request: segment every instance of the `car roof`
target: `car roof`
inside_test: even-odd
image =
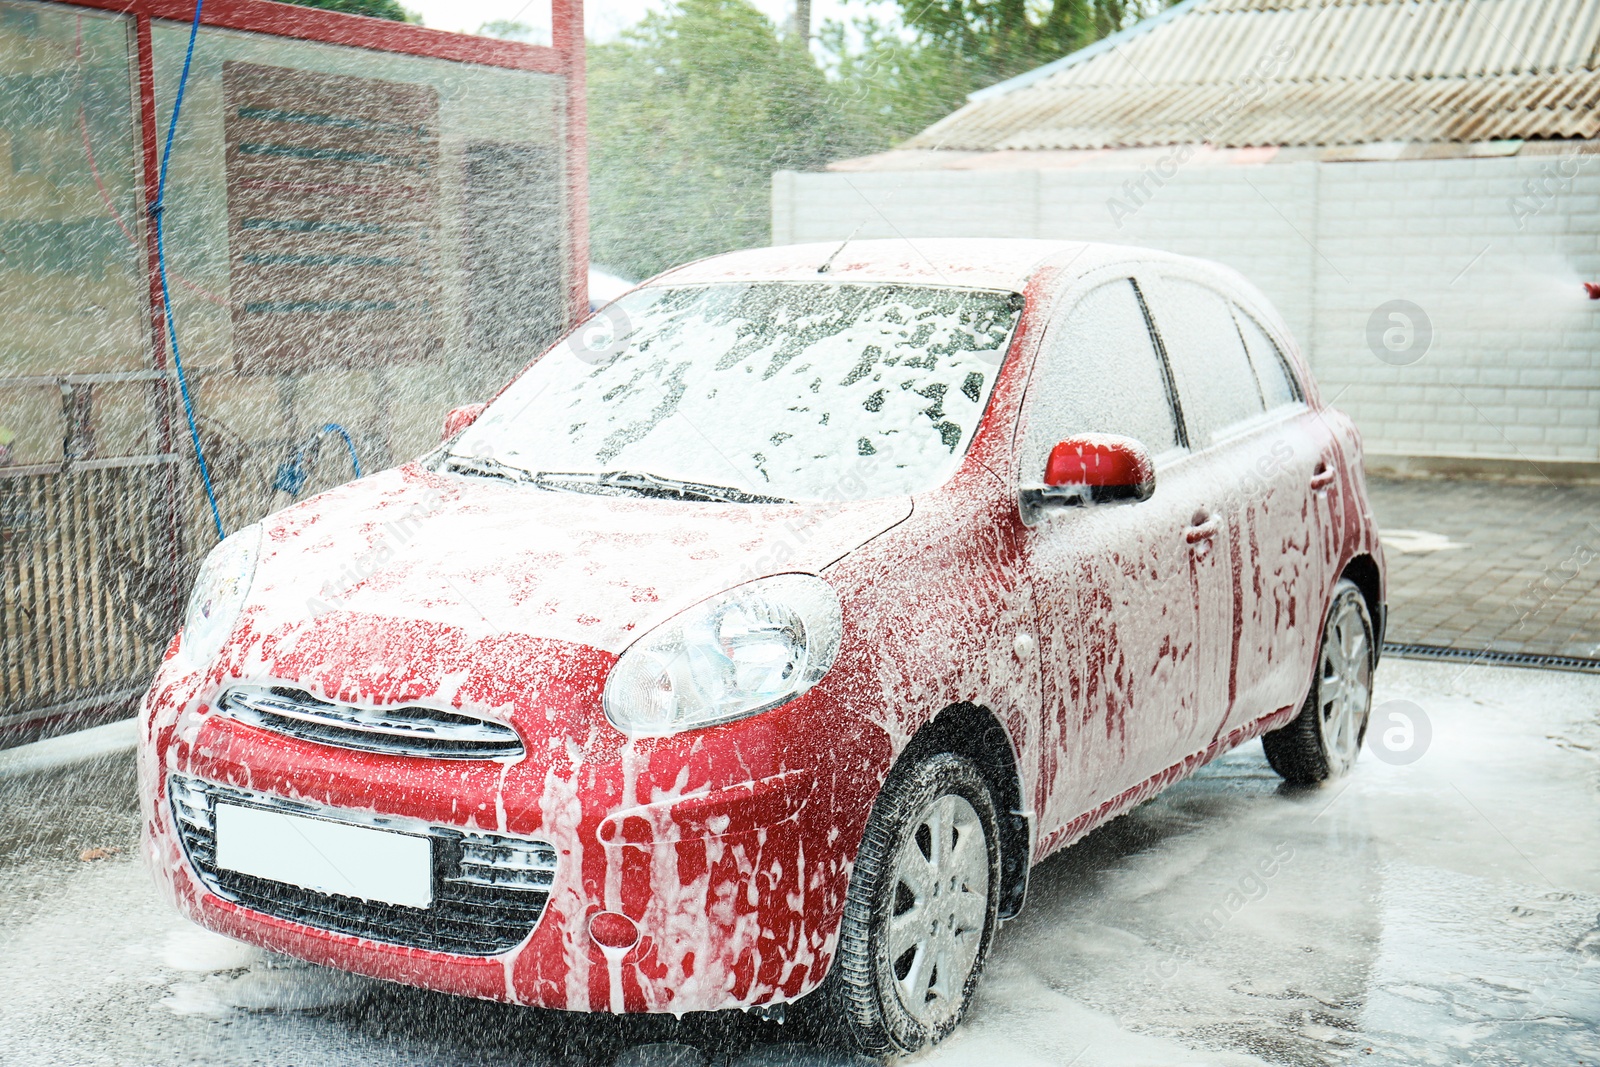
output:
[[[966,238],[919,238],[834,241],[769,247],[725,253],[672,269],[652,280],[651,284],[701,284],[720,281],[811,280],[893,282],[1023,291],[1031,275],[1045,263],[1071,264],[1070,273],[1077,274],[1109,261],[1130,259],[1171,259],[1167,254],[1129,247],[1049,240]],[[829,270],[818,273],[825,263]]]
[[[917,238],[832,241],[756,248],[717,255],[668,270],[643,284],[675,285],[746,281],[854,281],[938,285],[1023,292],[1034,275],[1047,268],[1056,274],[1052,282],[1058,292],[1098,269],[1131,265],[1197,270],[1232,298],[1243,298],[1244,304],[1276,333],[1278,341],[1292,351],[1303,380],[1310,379],[1292,334],[1271,301],[1242,274],[1218,262],[1136,246],[1057,240],[989,238]]]

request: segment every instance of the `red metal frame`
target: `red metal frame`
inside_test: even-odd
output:
[[[416,25],[262,0],[207,0],[202,19],[202,26],[257,32],[274,36],[555,74],[569,73],[571,56],[564,51],[582,43],[582,38],[562,40],[561,24],[582,23],[582,0],[552,0],[553,22],[557,28],[552,47],[540,46],[432,29]],[[163,19],[187,23],[193,19],[195,4],[186,0],[49,0],[66,6],[83,7],[134,15],[140,20]]]
[[[583,0],[552,0],[552,50],[565,59],[566,94],[567,202],[569,217],[570,260],[580,266],[572,275],[569,284],[570,319],[584,318],[589,308],[587,277],[589,256],[586,96],[586,55]]]
[[[142,165],[141,188],[145,204],[153,203],[159,179],[159,162],[155,131],[156,119],[154,92],[153,51],[148,17],[138,16],[135,23],[135,57]],[[149,337],[152,348],[153,369],[165,372],[167,368],[163,294],[158,269],[155,227],[144,225],[149,315]],[[182,520],[181,507],[182,476],[175,465],[166,464],[162,476],[166,507],[166,538],[173,551],[170,597],[174,617],[183,597],[180,553]],[[171,454],[174,447],[172,382],[164,376],[151,383],[156,414],[156,452],[161,455]]]

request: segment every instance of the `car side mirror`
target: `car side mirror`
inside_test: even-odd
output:
[[[480,416],[487,406],[485,402],[454,407],[445,417],[442,430],[441,441],[448,441],[467,428]]]
[[[1053,448],[1047,461],[1042,486],[1022,488],[1020,502],[1024,521],[1032,525],[1049,509],[1110,503],[1129,503],[1147,500],[1153,495],[1155,484],[1154,467],[1148,451],[1137,441],[1121,436],[1105,434],[1084,434],[1065,439]]]

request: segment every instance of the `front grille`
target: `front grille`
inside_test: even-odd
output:
[[[239,685],[226,690],[218,703],[219,710],[231,717],[282,734],[327,745],[370,752],[438,758],[469,759],[520,758],[525,751],[519,735],[508,725],[461,713],[420,706],[366,708],[323,701],[302,690],[285,686]]]
[[[258,912],[316,928],[378,941],[460,955],[485,956],[505,952],[524,941],[540,920],[554,879],[556,852],[549,844],[529,839],[459,830],[379,816],[370,816],[228,787],[175,773],[167,779],[174,822],[190,862],[212,893]],[[319,892],[219,868],[216,864],[215,809],[218,800],[268,810],[425,835],[431,839],[433,870],[433,902],[427,909],[398,906]]]

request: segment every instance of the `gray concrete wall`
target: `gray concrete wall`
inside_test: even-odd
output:
[[[1579,282],[1600,279],[1600,157],[1571,155],[1379,162],[1205,165],[1184,160],[1178,151],[1165,163],[1135,171],[1109,168],[777,174],[773,186],[773,239],[776,244],[857,237],[1007,236],[1112,241],[1221,260],[1248,276],[1272,298],[1307,352],[1326,395],[1357,418],[1374,456],[1474,459],[1481,466],[1593,475],[1600,465],[1600,303],[1586,299]],[[1390,306],[1407,300],[1420,311]]]

